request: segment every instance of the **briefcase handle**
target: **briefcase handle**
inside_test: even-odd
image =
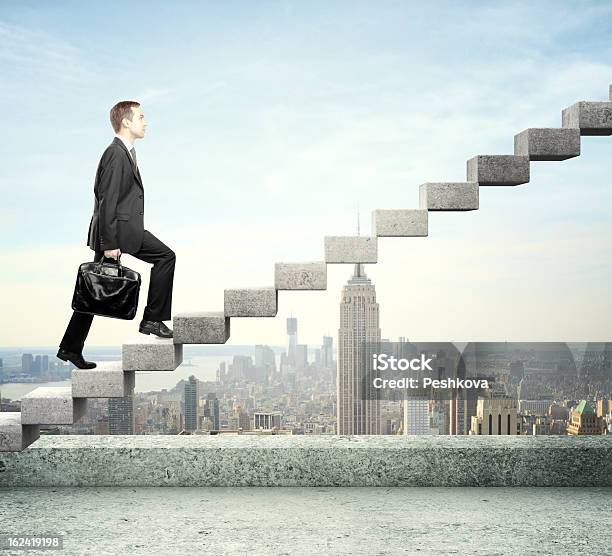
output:
[[[119,255],[119,256],[116,260],[116,266],[118,267],[118,277],[123,277],[123,269],[120,260],[121,255]],[[98,273],[101,273],[101,268],[103,263],[104,264],[105,259],[111,260],[115,260],[111,257],[108,258],[103,255],[99,262],[98,263]]]

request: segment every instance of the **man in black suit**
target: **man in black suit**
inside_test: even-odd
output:
[[[110,121],[117,135],[104,152],[99,163],[94,184],[95,206],[89,228],[87,244],[95,253],[94,260],[98,261],[104,257],[118,259],[124,252],[153,265],[151,272],[147,303],[139,329],[142,334],[152,334],[164,338],[172,338],[172,331],[162,322],[171,318],[171,308],[175,253],[161,241],[144,228],[144,191],[133,144],[136,139],[143,139],[147,125],[139,103],[132,101],[121,101],[110,110]],[[83,360],[82,352],[93,318],[90,314],[73,312],[56,357],[66,361],[70,361],[79,368],[94,368],[97,364]]]

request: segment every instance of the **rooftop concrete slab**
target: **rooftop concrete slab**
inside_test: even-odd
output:
[[[483,437],[467,436],[262,436],[196,435],[180,436],[136,435],[132,436],[45,435],[20,453],[0,452],[0,486],[395,486],[612,486],[612,436],[513,436]]]

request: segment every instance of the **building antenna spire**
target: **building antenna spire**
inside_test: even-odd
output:
[[[357,207],[357,234],[359,237],[360,233],[360,222],[359,211],[359,207]]]

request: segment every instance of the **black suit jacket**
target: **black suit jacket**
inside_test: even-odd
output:
[[[144,191],[139,171],[133,163],[130,154],[121,140],[115,136],[113,142],[105,149],[98,166],[94,186],[95,202],[93,215],[90,222],[87,244],[91,249],[98,251],[120,249],[122,253],[134,254],[141,248],[144,231]]]

